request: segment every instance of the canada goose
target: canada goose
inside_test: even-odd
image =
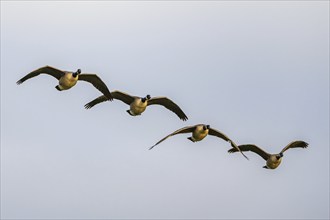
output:
[[[78,80],[86,81],[92,84],[96,88],[104,94],[107,99],[112,100],[112,97],[110,92],[104,82],[95,74],[81,74],[81,70],[79,68],[76,72],[64,71],[54,68],[50,66],[45,66],[31,72],[19,80],[17,82],[18,85],[31,78],[39,75],[40,74],[47,74],[52,76],[59,80],[59,84],[55,88],[60,91],[64,90],[68,90],[76,84]]]
[[[279,154],[270,154],[266,152],[260,148],[255,145],[251,144],[243,145],[239,145],[238,148],[242,151],[251,151],[258,154],[259,155],[265,160],[266,160],[266,165],[262,167],[268,169],[276,169],[280,164],[282,160],[283,154],[285,151],[291,148],[307,148],[309,144],[303,141],[294,141],[290,143],[285,147],[282,150]],[[237,148],[230,148],[232,149],[228,150],[229,153],[233,153],[238,151]]]
[[[149,148],[149,150],[150,150],[168,138],[175,135],[179,134],[188,133],[192,132],[192,136],[187,138],[188,139],[193,142],[201,141],[202,140],[208,135],[210,135],[218,137],[230,143],[232,147],[241,152],[243,156],[247,159],[248,159],[241,151],[233,141],[224,134],[216,129],[210,128],[210,125],[200,124],[196,124],[198,125],[184,127],[175,131],[172,133],[168,135],[156,143],[156,144]]]
[[[132,96],[128,94],[116,90],[116,91],[111,92],[112,98],[120,100],[128,105],[130,105],[130,109],[126,111],[132,116],[135,116],[140,115],[146,110],[147,106],[158,104],[156,105],[161,105],[173,112],[182,120],[184,121],[188,119],[188,118],[178,105],[166,97],[157,97],[151,98],[149,94],[145,97],[142,97]],[[86,104],[84,108],[89,109],[96,105],[100,103],[109,100],[103,95]]]

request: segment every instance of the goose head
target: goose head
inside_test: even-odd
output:
[[[140,100],[144,103],[146,101],[151,99],[151,97],[148,93],[148,95]]]
[[[79,69],[71,75],[74,77],[75,77],[80,74],[81,74],[81,69]]]
[[[203,128],[203,130],[206,130],[210,128],[210,125],[204,125]]]
[[[283,157],[283,153],[282,152],[276,155],[276,159],[278,160]]]

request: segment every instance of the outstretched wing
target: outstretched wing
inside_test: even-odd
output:
[[[134,101],[134,97],[131,96],[127,94],[116,90],[117,91],[111,92],[111,96],[115,99],[116,99],[120,100],[129,105]],[[85,107],[87,109],[89,109],[98,104],[102,102],[104,102],[110,100],[104,95],[103,95],[99,97],[86,104]]]
[[[244,152],[245,151],[251,151],[261,156],[264,160],[268,160],[268,159],[270,156],[270,154],[269,154],[255,145],[251,144],[246,144],[248,145],[241,145],[237,146],[240,150]],[[230,148],[232,149],[228,150],[229,153],[233,153],[239,151],[235,148]]]
[[[218,137],[228,142],[230,142],[231,146],[238,151],[247,159],[249,158],[238,148],[238,147],[230,138],[221,132],[215,129],[211,128],[209,128],[209,133],[207,134]]]
[[[65,73],[62,71],[57,69],[50,66],[45,66],[31,72],[16,82],[17,84],[21,84],[25,81],[38,75],[44,73],[42,74],[47,74],[52,76],[59,80]]]
[[[117,90],[112,92],[111,93],[114,99],[120,100],[128,105],[129,105],[134,101],[135,97],[123,92]]]
[[[168,135],[156,143],[156,144],[149,148],[149,150],[150,150],[157,145],[168,138],[177,134],[184,133],[189,133],[194,131],[195,127],[196,126],[187,126],[175,131],[172,133]]]
[[[166,97],[155,97],[148,100],[148,105],[155,105],[155,104],[164,106],[164,107],[173,112],[178,116],[181,120],[186,121],[188,118],[178,105],[176,104],[171,100]]]
[[[100,102],[110,101],[106,96],[102,95],[103,96],[100,96],[97,98],[86,104],[85,105],[84,107],[87,109],[89,109],[96,105],[97,104],[102,103]]]
[[[90,83],[97,89],[101,92],[110,100],[114,99],[113,98],[109,90],[104,82],[95,74],[81,74],[78,76],[78,80],[80,80],[85,81]]]
[[[291,148],[306,148],[308,147],[308,143],[307,143],[303,141],[294,141],[290,143],[287,146],[282,149],[281,153],[283,153],[287,150]]]

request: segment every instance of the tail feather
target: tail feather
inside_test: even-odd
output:
[[[188,137],[187,139],[193,142],[195,142],[195,141],[192,137]]]
[[[136,116],[132,114],[130,110],[125,111],[130,115],[132,116]]]
[[[62,90],[58,84],[55,88],[59,91],[63,91]]]

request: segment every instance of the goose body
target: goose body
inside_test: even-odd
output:
[[[264,166],[264,168],[269,169],[276,169],[280,164],[282,160],[282,157],[284,156],[278,155],[270,155],[266,162],[266,166]]]
[[[263,158],[266,162],[266,165],[262,167],[268,169],[275,169],[280,165],[282,161],[283,153],[287,150],[291,148],[307,148],[309,144],[303,141],[293,141],[283,148],[281,152],[277,154],[272,154],[268,153],[262,149],[255,145],[251,144],[243,145],[239,145],[238,147],[241,151],[245,152],[246,151],[251,151],[257,154]],[[233,153],[238,151],[237,148],[230,148],[232,149],[228,150],[229,153]]]
[[[83,81],[85,81],[90,83],[97,89],[104,94],[104,95],[107,99],[108,100],[112,100],[112,97],[110,92],[105,83],[95,74],[86,74],[88,73],[81,74],[81,70],[79,69],[75,72],[67,71],[63,71],[50,66],[45,66],[31,72],[19,80],[18,79],[17,84],[21,84],[25,81],[29,79],[37,76],[41,74],[47,74],[52,76],[56,78],[59,82],[59,83],[55,88],[60,91],[69,89],[76,85],[78,80]]]
[[[147,105],[148,103],[146,99],[145,102],[142,98],[136,97],[135,97],[133,102],[130,105],[130,109],[126,111],[130,114],[130,115],[135,116],[141,115],[146,109],[147,107]]]
[[[66,90],[67,90],[73,87],[77,83],[79,76],[74,76],[73,73],[68,72],[64,72],[66,73],[59,79],[59,85],[55,88],[58,89],[59,91]]]
[[[168,138],[175,135],[179,134],[188,133],[192,133],[192,136],[187,138],[188,139],[193,142],[197,142],[202,140],[208,135],[210,135],[215,136],[224,140],[230,143],[232,147],[241,152],[243,156],[247,159],[248,159],[231,139],[221,132],[215,129],[211,128],[210,129],[210,125],[200,124],[196,124],[198,125],[184,127],[175,131],[172,133],[166,136],[151,147],[148,149],[150,150]]]
[[[209,132],[209,128],[206,129],[205,130],[203,125],[196,125],[192,133],[192,137],[188,138],[190,140],[194,142],[203,140],[208,134]]]
[[[153,105],[160,105],[166,108],[176,114],[180,119],[184,121],[188,119],[188,118],[179,106],[167,97],[155,97],[151,98],[150,95],[148,95],[144,97],[132,96],[126,93],[117,90],[112,92],[111,91],[111,96],[115,99],[119,100],[130,106],[128,111],[127,109],[127,112],[132,116],[136,116],[140,115],[145,111],[148,106]],[[98,104],[107,101],[108,99],[103,95],[93,100],[85,105],[85,109],[89,109]]]

